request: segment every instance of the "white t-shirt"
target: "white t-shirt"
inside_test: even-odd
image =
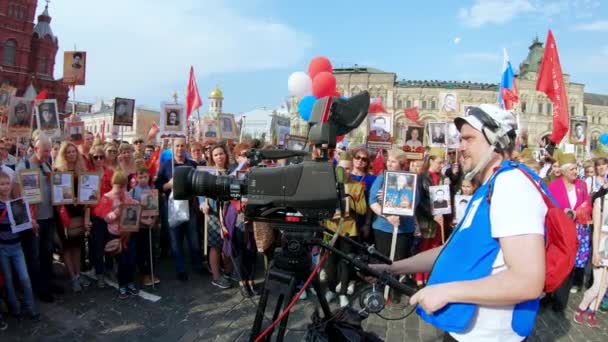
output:
[[[492,237],[497,238],[530,234],[544,235],[544,224],[547,208],[541,195],[528,178],[518,169],[503,172],[497,176],[491,200],[490,217],[492,228]],[[459,334],[451,333],[454,338],[459,341],[490,342],[509,342],[522,341],[524,337],[517,335],[513,330],[511,326],[514,305],[504,306],[487,306],[479,305],[477,313],[473,320],[471,327],[467,332]],[[493,265],[492,274],[496,274],[506,269],[502,248],[497,255]],[[478,207],[473,203],[470,211]],[[485,197],[476,201],[486,200]],[[467,216],[475,213],[469,212]]]

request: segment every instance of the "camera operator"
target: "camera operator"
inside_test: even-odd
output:
[[[475,193],[464,217],[447,244],[397,262],[390,265],[371,265],[377,270],[385,270],[398,274],[432,271],[428,285],[411,297],[410,303],[418,305],[417,311],[421,318],[440,329],[448,331],[443,341],[521,341],[532,332],[538,305],[538,299],[543,290],[545,270],[544,223],[547,208],[541,195],[530,180],[519,170],[515,169],[510,159],[515,140],[515,118],[511,113],[489,104],[470,109],[468,116],[454,119],[461,134],[460,152],[463,157],[463,170],[469,179],[474,176],[482,185]],[[490,185],[493,186],[491,202],[487,199]]]

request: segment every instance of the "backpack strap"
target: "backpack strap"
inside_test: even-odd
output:
[[[508,170],[517,169],[521,171],[532,183],[537,189],[541,195],[545,203],[549,209],[557,207],[553,201],[548,195],[547,193],[537,180],[535,180],[529,172],[520,164],[516,162],[511,162],[509,165],[513,168],[508,168],[504,167],[500,168],[491,178],[487,196],[487,200],[491,203],[491,197],[493,193],[494,183],[497,176],[501,173]]]

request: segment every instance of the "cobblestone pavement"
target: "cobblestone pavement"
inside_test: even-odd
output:
[[[109,287],[102,289],[90,287],[80,294],[65,294],[52,304],[39,303],[42,318],[40,323],[8,318],[9,330],[0,333],[0,341],[87,341],[181,341],[247,341],[255,313],[254,303],[241,297],[238,289],[220,291],[211,285],[209,275],[191,274],[188,283],[180,283],[175,279],[170,262],[164,261],[160,270],[162,283],[156,290],[146,290],[161,297],[160,301],[154,302],[140,298],[118,299],[116,290]],[[548,310],[542,311],[536,325],[536,329],[529,341],[608,341],[608,313],[602,313],[598,316],[601,328],[593,329],[572,323],[572,310],[582,296],[578,294],[571,296],[570,307],[563,317]],[[364,329],[376,333],[388,342],[401,341],[441,341],[441,333],[423,322],[414,314],[403,320],[386,321],[374,315],[364,321]],[[298,303],[290,316],[286,341],[301,341],[315,305],[310,299]],[[396,306],[384,312],[387,317],[398,317],[410,309]]]

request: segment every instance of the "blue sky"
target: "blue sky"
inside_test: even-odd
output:
[[[506,48],[516,69],[527,54],[528,47],[536,35],[544,42],[548,28],[554,31],[564,72],[570,74],[572,81],[586,84],[586,91],[608,94],[608,2],[596,0],[561,0],[373,1],[340,0],[332,1],[230,0],[108,0],[101,2],[69,0],[57,0],[50,3],[53,31],[59,37],[60,49],[55,68],[55,76],[61,78],[63,51],[77,48],[88,52],[87,85],[77,88],[77,100],[94,101],[98,98],[128,97],[137,99],[137,103],[156,108],[175,90],[183,97],[191,63],[195,67],[199,90],[207,108],[207,94],[218,84],[225,94],[224,111],[238,114],[261,106],[275,107],[287,96],[287,77],[294,71],[306,70],[309,60],[316,55],[328,56],[336,67],[358,64],[396,72],[399,78],[497,82],[502,64],[502,49]],[[46,2],[39,0],[38,14]]]

